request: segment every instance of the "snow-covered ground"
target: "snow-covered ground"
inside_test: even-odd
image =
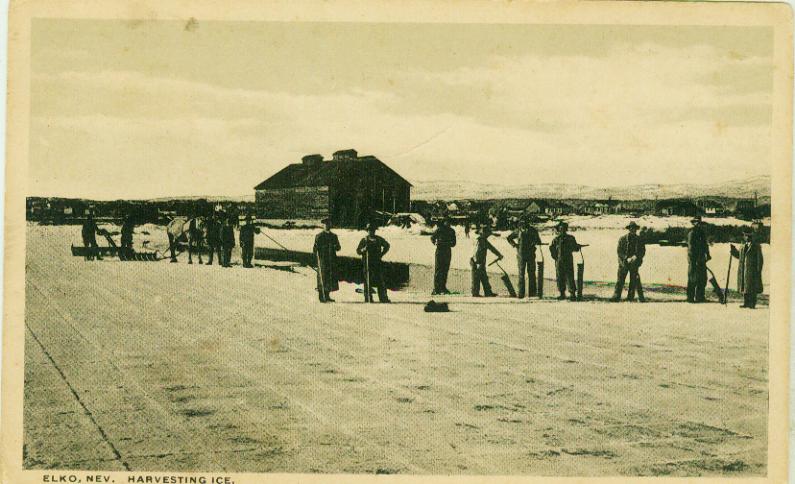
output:
[[[69,242],[79,243],[80,227],[27,226],[25,312],[24,467],[31,469],[308,473],[370,473],[571,476],[764,476],[766,472],[768,423],[768,308],[751,311],[715,304],[689,305],[656,298],[646,304],[453,298],[450,314],[422,312],[428,294],[395,291],[392,305],[364,305],[352,285],[344,284],[333,305],[318,304],[311,269],[275,270],[262,260],[255,269],[185,264],[184,254],[178,262],[88,262],[70,255]],[[395,248],[394,258],[430,260],[431,243],[425,238],[385,229]],[[267,232],[300,249],[311,246],[311,232]],[[136,240],[163,245],[163,233],[143,226]],[[361,233],[340,231],[347,254]],[[578,237],[591,244],[597,237],[584,231]]]

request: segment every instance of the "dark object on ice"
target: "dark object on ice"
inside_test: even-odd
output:
[[[449,312],[449,308],[448,303],[444,302],[440,303],[435,302],[434,300],[430,300],[424,307],[424,312]]]
[[[276,248],[256,247],[254,254],[255,259],[279,262],[293,262],[314,268],[317,263],[313,252],[303,252]],[[338,256],[335,261],[335,272],[338,280],[358,284],[364,284],[364,274],[363,259],[359,257]],[[405,263],[390,262],[382,261],[381,265],[387,289],[398,290],[404,287],[409,281],[409,265]]]

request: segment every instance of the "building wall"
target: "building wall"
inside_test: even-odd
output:
[[[257,190],[255,196],[257,218],[285,219],[320,219],[329,215],[329,187],[297,187],[293,188],[269,189]]]

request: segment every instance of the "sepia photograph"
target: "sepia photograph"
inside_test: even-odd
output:
[[[792,121],[792,11],[784,4],[651,5],[640,2],[544,5],[518,2],[439,2],[359,5],[325,2],[238,4],[225,12],[203,6],[76,2],[59,13],[50,2],[12,6],[3,385],[3,464],[26,482],[259,482],[256,475],[353,475],[569,477],[757,478],[760,483],[786,480]]]

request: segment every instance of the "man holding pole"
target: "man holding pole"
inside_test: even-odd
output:
[[[361,255],[363,259],[365,285],[364,289],[365,302],[374,303],[371,290],[373,285],[377,285],[378,291],[379,303],[389,303],[382,264],[382,258],[389,251],[390,247],[389,243],[384,239],[376,234],[377,225],[371,221],[367,226],[367,235],[360,242],[357,248],[357,254]]]
[[[251,214],[246,214],[245,223],[240,229],[239,238],[241,250],[241,256],[244,268],[253,268],[252,262],[254,249],[254,243],[255,235],[261,231],[252,223],[253,218]]]
[[[330,296],[330,292],[337,291],[339,287],[335,272],[336,258],[336,253],[342,249],[337,235],[331,232],[332,224],[330,218],[325,218],[321,221],[324,225],[324,230],[316,235],[313,248],[313,252],[317,266],[317,271],[316,271],[318,296],[321,303],[330,302],[335,302]]]
[[[620,301],[627,274],[631,277],[627,297],[627,301],[633,301],[636,291],[640,302],[645,302],[644,296],[639,274],[639,268],[642,264],[646,252],[644,243],[637,234],[639,226],[632,220],[627,227],[628,233],[619,238],[617,250],[619,267],[614,294],[610,301],[615,302]]]
[[[688,265],[687,303],[702,303],[706,301],[705,292],[707,281],[707,263],[711,258],[709,250],[709,246],[700,216],[695,216],[691,221],[692,227],[687,235]]]
[[[488,238],[491,233],[490,226],[484,225],[479,231],[474,246],[474,251],[470,260],[470,264],[472,272],[472,286],[471,288],[473,297],[480,297],[480,287],[482,284],[485,297],[495,297],[496,295],[492,290],[488,277],[486,260],[488,251],[491,251],[500,261],[504,256],[489,242]]]
[[[451,259],[451,250],[456,244],[456,234],[454,229],[449,225],[449,217],[445,215],[439,222],[437,229],[431,236],[431,242],[436,246],[435,255],[434,278],[434,287],[431,295],[451,294],[446,285],[447,282]]]
[[[524,298],[525,292],[525,275],[527,275],[529,284],[527,294],[529,298],[536,296],[537,292],[536,282],[536,265],[535,260],[536,248],[541,242],[538,232],[531,224],[529,218],[524,218],[519,221],[519,225],[507,238],[508,243],[517,250],[517,259],[519,275],[518,282],[518,299]]]
[[[557,300],[562,300],[566,299],[566,291],[568,287],[570,301],[577,301],[577,286],[575,282],[573,253],[580,251],[580,246],[572,235],[567,233],[568,223],[561,221],[557,226],[558,235],[553,240],[550,245],[550,252],[552,257],[555,261],[557,284],[560,294]]]

